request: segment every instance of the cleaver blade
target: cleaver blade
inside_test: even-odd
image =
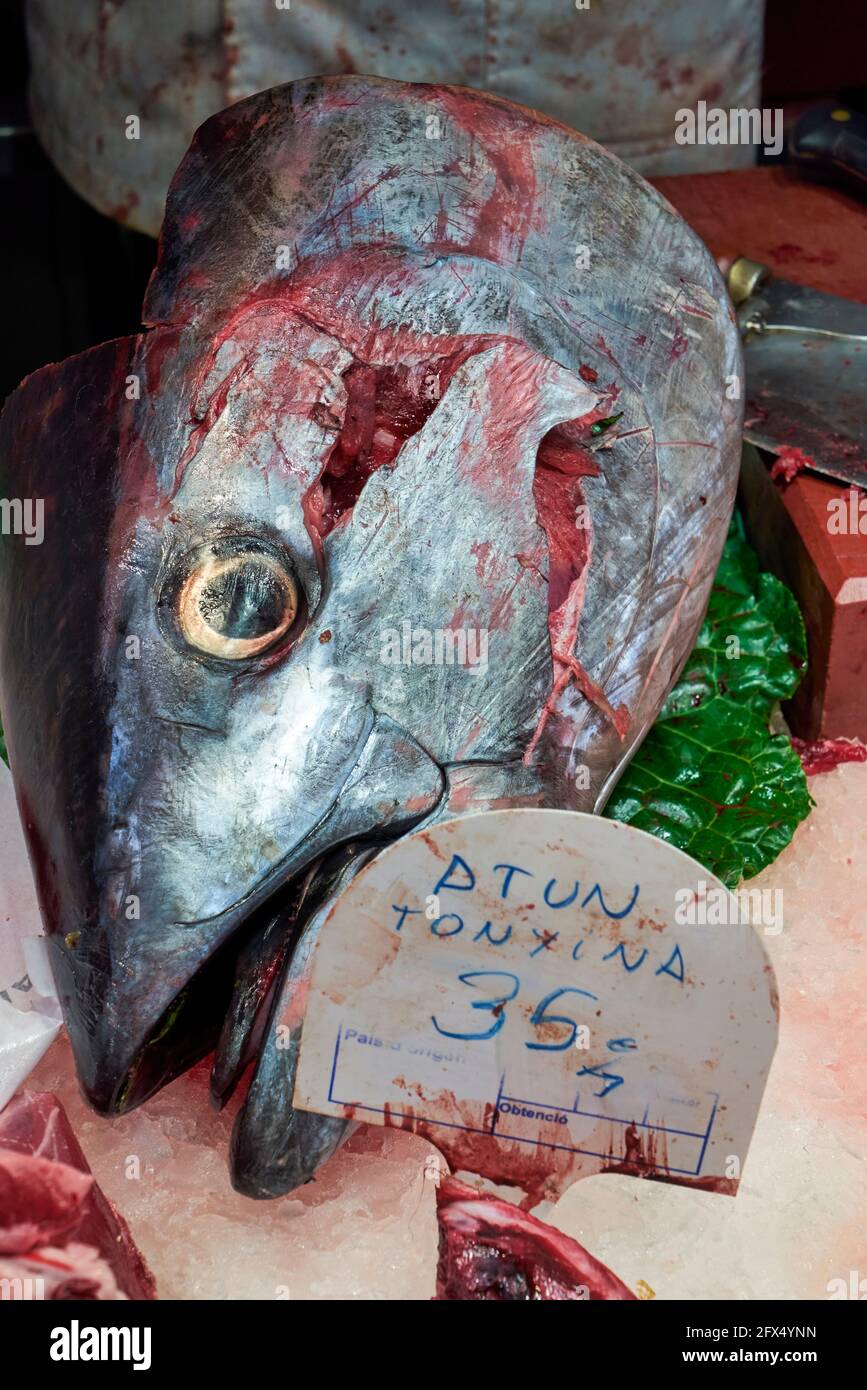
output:
[[[765,267],[741,257],[731,266],[727,278],[742,335],[746,373],[744,438],[758,447],[776,453],[792,446],[800,449],[811,459],[815,471],[867,488],[867,306],[770,276]]]

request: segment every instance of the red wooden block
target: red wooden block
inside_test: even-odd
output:
[[[802,473],[785,485],[770,479],[768,463],[750,446],[745,447],[741,476],[741,498],[748,537],[758,553],[762,566],[777,575],[792,589],[801,607],[807,631],[809,666],[800,688],[784,711],[794,733],[805,739],[845,737],[867,739],[867,493],[809,473]]]

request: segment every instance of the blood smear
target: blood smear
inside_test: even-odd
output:
[[[831,771],[844,762],[862,762],[867,760],[867,747],[858,741],[844,738],[809,741],[793,737],[792,743],[801,760],[802,766],[806,775],[811,776]]]

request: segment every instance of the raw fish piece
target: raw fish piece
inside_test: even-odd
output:
[[[504,1301],[632,1300],[636,1297],[617,1276],[573,1239],[509,1203],[479,1191],[451,1176],[442,1180],[436,1193],[440,1240],[436,1298],[440,1301],[471,1300]]]
[[[0,1278],[41,1281],[41,1290],[36,1296],[48,1299],[154,1299],[155,1282],[122,1217],[98,1187],[59,1101],[52,1094],[23,1091],[0,1114]]]

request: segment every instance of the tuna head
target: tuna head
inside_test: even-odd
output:
[[[291,1098],[311,948],[332,897],[379,847],[426,819],[507,803],[597,807],[654,715],[691,645],[722,543],[736,479],[738,418],[722,391],[738,364],[736,338],[710,257],[660,199],[607,153],[533,114],[477,94],[351,78],[299,83],[243,102],[203,126],[173,185],[143,333],[34,374],[9,401],[1,427],[5,491],[44,506],[44,543],[13,535],[5,542],[0,586],[0,672],[10,755],[67,1022],[83,1087],[97,1109],[115,1113],[138,1103],[216,1044],[212,1092],[221,1104],[254,1058],[256,1071],[234,1140],[235,1181],[253,1195],[272,1195],[307,1179],[340,1139],[344,1127],[293,1112]],[[276,1050],[273,1024],[288,1013],[290,1046]],[[593,250],[589,268],[575,265],[578,233]]]

